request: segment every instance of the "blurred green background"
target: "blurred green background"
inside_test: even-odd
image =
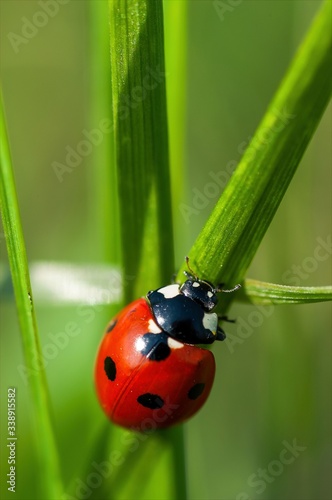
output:
[[[204,409],[185,426],[189,499],[325,500],[331,498],[331,307],[327,303],[302,306],[282,306],[266,309],[235,304],[230,315],[238,318],[237,325],[227,325],[229,336],[227,343],[214,349],[217,363],[217,375],[213,391]],[[64,164],[67,146],[75,148],[84,137],[81,131],[96,128],[100,120],[109,115],[109,109],[95,121],[90,117],[92,69],[89,51],[90,7],[88,1],[74,0],[59,6],[58,13],[15,51],[8,33],[20,34],[26,17],[29,21],[41,8],[38,2],[1,0],[1,64],[4,101],[29,261],[105,262],[101,207],[93,176],[95,151],[59,182],[52,167],[54,160]],[[176,265],[180,265],[220,194],[206,195],[201,209],[194,203],[195,190],[204,191],[212,173],[218,174],[238,162],[299,44],[320,4],[318,0],[218,2],[193,0],[188,4],[188,61],[186,81],[185,185],[174,199]],[[319,261],[314,257],[318,246],[322,256],[331,254],[331,124],[331,107],[326,113],[247,276],[267,281],[307,286],[331,283],[331,258]],[[37,317],[43,346],[50,342],[50,335],[63,331],[69,322],[75,322],[81,330],[46,366],[53,406],[53,412],[64,478],[67,485],[79,467],[82,455],[88,454],[98,430],[104,419],[95,398],[92,373],[95,354],[104,326],[115,310],[109,306],[89,308],[90,316],[83,316],[77,307],[37,304]],[[37,475],[32,431],[33,419],[27,387],[16,367],[24,364],[14,302],[9,292],[1,302],[1,350],[2,414],[6,401],[6,387],[16,386],[18,394],[18,448],[17,499],[32,499]],[[279,462],[287,442],[291,446],[295,439],[302,448],[290,463]],[[168,72],[168,85],[181,85],[178,73]],[[7,450],[2,439],[1,460],[3,471],[7,470]],[[1,232],[2,274],[6,275],[6,253]],[[186,219],[183,215],[183,203],[198,211]],[[12,498],[2,480],[1,497]],[[166,25],[167,40],[172,37],[173,21]],[[1,435],[6,435],[6,421],[2,419]],[[220,4],[229,6],[222,14]]]

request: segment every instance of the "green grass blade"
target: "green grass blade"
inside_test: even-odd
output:
[[[199,275],[216,283],[221,282],[231,285],[242,280],[251,261],[284,195],[305,150],[320,120],[329,100],[331,92],[331,67],[332,63],[331,36],[331,3],[327,2],[323,5],[293,61],[240,163],[190,252],[192,266]]]
[[[185,128],[187,96],[187,50],[188,38],[187,19],[188,1],[175,2],[172,0],[164,0],[165,42],[167,93],[167,105],[169,132],[171,177],[173,211],[176,215],[179,204],[182,200],[185,183],[184,177],[185,171],[183,167],[185,163],[185,139],[186,135]],[[177,216],[174,220],[174,227],[178,242],[177,249],[179,249],[179,243],[184,240],[183,235],[184,227],[180,220]]]
[[[188,72],[188,1],[175,2],[171,0],[164,0],[165,40],[167,99],[167,105],[169,132],[171,181],[172,202],[174,218],[174,231],[177,255],[185,255],[188,249],[187,243],[190,229],[189,225],[184,225],[179,215],[179,207],[183,201],[188,184],[185,153],[187,128]]]
[[[120,457],[119,461],[120,465],[114,468],[109,478],[103,483],[99,489],[92,493],[91,500],[110,499],[122,500],[134,498],[138,499],[159,498],[165,500],[169,499],[180,500],[186,500],[185,478],[179,475],[183,468],[183,447],[182,426],[176,427],[178,428],[144,434],[131,433],[128,431],[122,432],[118,427],[109,440],[104,434],[104,441],[108,441],[109,450],[116,450]],[[110,451],[105,450],[104,460],[110,456]],[[82,477],[87,477],[89,470],[88,469]]]
[[[114,130],[112,116],[112,95],[110,91],[111,85],[110,50],[109,25],[107,21],[108,15],[108,2],[97,2],[89,1],[89,8],[89,58],[91,71],[90,76],[90,122],[95,127],[101,123],[106,123],[110,132],[104,134],[101,142],[93,151],[89,158],[90,167],[88,171],[90,189],[88,191],[89,198],[90,230],[95,240],[101,243],[95,250],[95,257],[114,263],[119,263],[119,216],[115,169],[110,167],[114,165]]]
[[[1,163],[0,168],[1,209],[3,224],[7,245],[8,255],[15,295],[19,321],[22,337],[25,360],[32,399],[36,429],[36,447],[40,461],[38,475],[38,481],[44,498],[57,500],[61,497],[62,487],[59,463],[54,434],[51,420],[49,396],[37,328],[25,246],[22,229],[17,197],[4,116],[2,105],[2,99],[0,99],[0,119],[1,123],[0,142]]]
[[[173,236],[171,212],[168,143],[166,104],[162,2],[153,0],[137,1],[110,0],[110,22],[112,89],[117,173],[119,192],[122,255],[125,275],[131,277],[130,286],[125,290],[126,302],[146,291],[147,286],[151,288],[169,280],[174,270],[173,251]]]
[[[244,302],[264,305],[275,304],[302,304],[326,301],[332,301],[332,286],[312,287],[290,286],[267,283],[250,279],[245,279],[238,296],[239,300]]]

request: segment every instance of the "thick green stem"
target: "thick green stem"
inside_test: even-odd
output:
[[[331,2],[326,2],[320,10],[278,90],[241,161],[194,245],[190,253],[191,263],[198,275],[215,283],[223,282],[230,286],[242,280],[268,227],[272,220],[329,101],[331,93],[331,75],[332,57]],[[228,294],[224,304],[233,298],[235,294]],[[177,276],[182,280],[182,273]]]

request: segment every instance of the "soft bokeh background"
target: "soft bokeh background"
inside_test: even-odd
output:
[[[229,338],[226,345],[216,346],[217,376],[212,394],[204,409],[186,425],[189,495],[191,499],[325,500],[331,497],[331,308],[329,304],[267,308],[236,305],[232,311],[239,323],[227,327]],[[84,137],[81,131],[97,127],[100,120],[91,118],[91,61],[89,55],[89,1],[74,0],[59,6],[59,12],[15,53],[8,37],[9,33],[20,34],[25,18],[30,20],[41,7],[34,0],[13,1],[1,0],[2,41],[1,58],[3,90],[24,231],[30,261],[104,262],[101,206],[92,179],[94,152],[60,182],[52,169],[53,161],[64,162],[67,146],[75,147]],[[218,2],[189,0],[187,89],[186,93],[185,186],[174,202],[174,219],[176,230],[176,264],[181,262],[217,200],[220,190],[212,196],[206,183],[211,182],[211,172],[217,174],[238,162],[293,55],[320,4],[318,0]],[[307,286],[329,284],[331,280],[331,113],[330,109],[325,115],[284,200],[262,244],[248,275],[266,281]],[[109,306],[80,308],[37,304],[37,317],[43,346],[73,322],[80,328],[79,334],[69,339],[67,347],[59,349],[46,366],[64,477],[67,484],[74,472],[79,459],[90,448],[97,430],[104,419],[94,396],[92,373],[95,352],[104,326],[113,312]],[[8,292],[1,305],[1,350],[2,414],[8,386],[16,386],[18,393],[18,448],[17,499],[30,498],[37,477],[32,430],[33,419],[26,385],[17,368],[24,364],[13,299]],[[295,441],[302,448],[291,463],[280,463],[286,441],[290,447]],[[2,289],[9,290],[4,284],[6,254],[2,235]],[[183,203],[197,210],[188,220],[183,215]],[[6,471],[7,449],[1,440],[1,463]],[[169,72],[167,82],[177,86],[179,74]],[[197,206],[196,189],[205,196],[204,207]],[[166,26],[168,41],[172,36],[172,22]],[[1,435],[6,435],[6,421],[2,419]],[[3,498],[12,498],[1,484]],[[221,15],[221,4],[229,6]],[[325,260],[316,259],[317,251]]]

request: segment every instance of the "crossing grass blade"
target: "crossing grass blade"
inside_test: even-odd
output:
[[[263,305],[278,304],[305,304],[317,302],[330,301],[332,300],[332,286],[312,287],[290,286],[267,283],[251,279],[245,279],[238,297],[239,300],[244,302]]]

